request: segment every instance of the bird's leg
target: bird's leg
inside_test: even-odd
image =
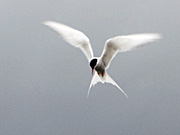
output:
[[[104,72],[100,73],[98,72],[96,73],[100,76],[101,74],[102,78],[104,76]]]
[[[102,78],[104,76],[104,72],[102,72]]]

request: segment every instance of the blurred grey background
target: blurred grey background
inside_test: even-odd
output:
[[[0,5],[0,134],[3,135],[121,135],[180,135],[180,84],[179,86],[180,75],[179,47],[180,39],[179,35],[180,29],[180,2],[177,0],[173,1],[169,0],[134,0],[133,2],[129,0],[97,0],[36,0],[1,0]],[[100,56],[106,40],[114,36],[128,34],[150,32],[160,33],[165,37],[161,40],[131,52],[118,54],[112,62],[108,71],[111,76],[125,91],[129,95],[129,100],[114,86],[107,84],[103,85],[99,84],[92,88],[89,98],[86,97],[91,78],[91,71],[88,63],[83,53],[78,49],[74,48],[65,42],[53,31],[41,23],[47,20],[51,20],[63,23],[82,31],[88,36],[91,41],[95,56]]]

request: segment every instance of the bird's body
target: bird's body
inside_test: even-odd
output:
[[[105,72],[105,68],[104,63],[100,61],[95,67],[95,69],[98,74],[98,75],[103,77]]]
[[[112,78],[108,75],[106,70],[107,70],[112,60],[118,52],[124,52],[129,51],[136,48],[148,43],[152,42],[158,39],[160,39],[160,35],[155,33],[134,34],[132,35],[119,36],[108,39],[105,44],[104,49],[101,56],[99,57],[94,57],[91,45],[89,40],[87,36],[83,33],[66,25],[51,21],[47,21],[43,23],[48,26],[60,34],[63,39],[70,44],[75,47],[77,47],[81,49],[85,55],[89,62],[90,66],[92,69],[92,75],[94,70],[96,71],[93,76],[92,80],[89,87],[88,94],[89,95],[91,87],[97,83],[100,82],[105,83],[110,83],[114,85],[127,97],[126,93],[122,90]]]

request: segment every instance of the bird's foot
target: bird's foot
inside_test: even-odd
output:
[[[102,72],[102,78],[104,76],[104,72]]]
[[[100,74],[103,78],[104,75],[104,72],[101,73],[101,74],[98,72],[97,73],[100,77]]]

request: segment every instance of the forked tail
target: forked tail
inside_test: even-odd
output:
[[[87,96],[88,98],[90,91],[91,87],[98,83],[98,82],[105,83],[105,82],[108,83],[115,85],[124,95],[128,98],[127,94],[121,89],[118,85],[107,73],[106,71],[103,77],[102,77],[97,74],[97,73],[96,71],[92,78],[89,88]]]

